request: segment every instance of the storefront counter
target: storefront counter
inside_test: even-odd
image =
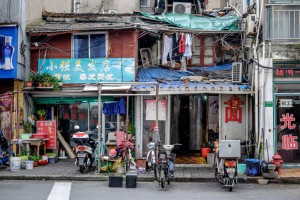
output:
[[[19,145],[18,153],[19,152],[20,154],[21,150],[21,146],[24,145],[25,145],[27,151],[29,156],[31,153],[31,147],[36,148],[36,151],[37,155],[40,155],[40,147],[43,146],[44,153],[46,153],[46,142],[50,139],[46,138],[34,138],[32,139],[27,139],[23,140],[19,139],[11,140],[11,144],[13,149],[13,152],[17,152],[17,145]]]

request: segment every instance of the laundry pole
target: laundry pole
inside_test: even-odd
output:
[[[124,139],[128,140],[128,130],[129,116],[129,96],[127,96],[126,99],[126,123],[125,127],[126,133],[126,138]]]
[[[98,133],[98,142],[97,146],[98,156],[98,165],[97,170],[99,175],[100,171],[100,165],[101,167],[100,158],[100,154],[101,138],[101,115],[102,117],[101,112],[102,111],[101,104],[102,106],[101,100],[101,96],[102,86],[100,83],[98,86],[98,131],[97,129]]]
[[[158,101],[159,89],[159,85],[157,82],[156,87],[156,119],[155,126],[153,132],[153,137],[156,139],[154,140],[160,142],[159,128],[158,125]]]

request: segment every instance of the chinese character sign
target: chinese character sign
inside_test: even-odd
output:
[[[238,97],[234,95],[226,102],[224,102],[224,104],[229,106],[225,107],[225,123],[228,123],[230,121],[236,121],[240,123],[242,123],[242,107],[240,107],[243,103],[241,99]]]
[[[57,138],[56,133],[56,122],[54,121],[37,121],[36,125],[37,127],[37,133],[43,133],[47,134],[49,139],[46,143],[46,148],[49,149],[56,149],[56,142]]]
[[[298,141],[294,141],[297,140],[298,140],[298,136],[294,136],[291,134],[286,134],[284,135],[283,135],[281,139],[282,139],[282,149],[287,150],[293,150],[298,149]],[[289,113],[285,113],[287,114],[282,114],[282,117],[280,118],[280,122],[283,122],[283,124],[281,127],[281,129],[286,129],[292,130],[296,128],[296,124],[294,124],[295,120],[294,115]]]
[[[282,138],[282,149],[287,150],[293,150],[298,149],[298,142],[294,140],[297,140],[298,138],[298,136],[294,136],[291,134],[287,134],[289,135],[283,135]]]
[[[55,76],[60,79],[65,83],[86,83],[109,82],[128,82],[135,81],[135,58],[95,58],[93,59],[87,58],[69,59],[39,59],[38,66],[42,73],[49,73]]]

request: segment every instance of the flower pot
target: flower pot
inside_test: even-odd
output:
[[[43,121],[44,119],[45,121],[45,116],[39,116],[39,120]]]
[[[26,83],[25,81],[25,86],[28,87],[32,87],[33,83],[32,81],[27,81]]]
[[[26,170],[28,170],[33,169],[34,163],[34,161],[25,161],[26,165]]]
[[[21,167],[21,157],[10,157],[10,170],[13,171],[20,171]]]
[[[37,167],[38,165],[38,161],[33,161],[33,167]]]
[[[210,153],[210,148],[201,148],[201,153],[202,157],[206,158],[208,153]]]
[[[30,133],[22,133],[24,134],[20,134],[20,138],[24,140],[29,139],[31,138],[32,134]]]

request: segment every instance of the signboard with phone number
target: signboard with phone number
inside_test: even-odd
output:
[[[37,121],[36,125],[37,127],[37,133],[42,133],[47,134],[49,139],[46,143],[46,148],[49,149],[56,149],[57,134],[56,133],[56,121]]]

